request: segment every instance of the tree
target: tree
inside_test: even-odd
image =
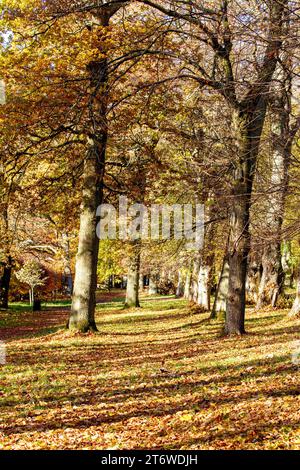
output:
[[[281,260],[282,229],[284,218],[286,197],[287,197],[289,179],[288,175],[291,157],[291,152],[294,135],[291,124],[291,115],[292,109],[291,102],[292,80],[292,70],[290,61],[286,60],[282,65],[284,70],[279,71],[280,76],[277,79],[277,83],[274,87],[270,100],[269,114],[271,133],[270,137],[271,141],[270,148],[271,165],[270,186],[267,196],[269,206],[267,210],[266,219],[267,230],[265,230],[266,234],[267,242],[264,247],[262,259],[262,274],[260,282],[256,307],[260,308],[268,304],[275,308],[279,296],[283,290],[284,278],[284,273]]]
[[[30,305],[34,305],[34,292],[37,286],[44,286],[46,279],[44,276],[44,271],[37,262],[33,261],[29,261],[24,264],[24,266],[18,270],[15,274],[18,280],[23,283],[27,284],[30,288],[29,295]]]

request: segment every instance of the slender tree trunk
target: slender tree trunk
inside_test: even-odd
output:
[[[144,278],[143,274],[140,273],[139,280],[139,291],[142,292],[143,292],[144,286]]]
[[[71,267],[70,252],[70,247],[68,234],[64,231],[62,234],[62,247],[64,255],[63,254],[64,267],[63,271],[64,285],[68,294],[71,295],[73,290],[73,283]]]
[[[300,267],[298,267],[297,272],[296,296],[291,309],[289,312],[288,316],[291,317],[295,317],[299,315],[300,313]]]
[[[214,218],[215,210],[215,204],[210,195],[207,199],[208,206],[205,215],[205,221],[206,223],[204,237],[204,244],[200,256],[200,264],[198,274],[197,297],[197,303],[203,310],[210,311],[210,302],[212,283],[212,277],[214,261],[215,257],[214,252],[214,224],[210,221]]]
[[[178,274],[178,279],[176,291],[176,297],[179,298],[183,296],[184,292],[184,288],[183,281],[182,273],[179,269]]]
[[[188,300],[189,298],[191,283],[191,267],[189,267],[188,272],[187,271],[186,276],[184,288],[184,293],[183,297]]]
[[[8,307],[9,292],[12,270],[12,258],[10,254],[10,245],[11,243],[9,233],[10,233],[8,208],[9,206],[8,200],[8,196],[4,194],[3,196],[1,216],[1,223],[3,232],[1,241],[4,248],[4,260],[2,264],[3,268],[2,275],[0,281],[0,308],[7,309]],[[3,174],[1,172],[1,185],[4,184]]]
[[[206,264],[201,264],[200,267],[198,277],[198,287],[197,304],[207,311],[211,310],[210,309],[211,284],[211,279],[212,265]]]
[[[219,313],[226,313],[226,306],[228,294],[229,270],[229,266],[228,255],[226,251],[223,259],[222,268],[219,279],[215,297],[213,306],[211,314],[211,318],[216,318]]]
[[[99,241],[96,230],[99,219],[96,215],[97,208],[103,201],[103,184],[107,138],[107,124],[106,120],[107,102],[107,59],[103,58],[98,61],[92,62],[87,66],[90,76],[90,100],[89,104],[90,130],[88,137],[89,147],[84,165],[82,188],[82,200],[80,212],[80,223],[78,249],[76,259],[74,285],[71,311],[68,325],[71,330],[83,332],[92,331],[97,331],[95,320],[96,292],[97,284],[97,269],[99,246]],[[108,20],[102,18],[104,27],[108,26]]]
[[[198,252],[195,257],[193,261],[191,275],[189,299],[192,302],[197,303],[198,297],[198,283],[200,267],[200,255]]]
[[[137,241],[133,241],[131,245],[132,251],[129,262],[127,277],[127,285],[125,305],[127,307],[136,307],[136,308],[140,307],[139,298],[139,288],[140,266],[141,248],[141,244],[140,240],[135,240]]]

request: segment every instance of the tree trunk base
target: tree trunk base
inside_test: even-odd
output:
[[[141,306],[138,302],[138,304],[125,302],[124,307],[125,308],[141,308]]]
[[[92,332],[94,333],[99,332],[95,322],[91,322],[90,324],[83,324],[73,323],[73,324],[68,321],[66,327],[70,332],[77,333],[87,333]]]
[[[243,336],[247,334],[245,330],[236,329],[232,329],[228,330],[227,327],[224,331],[223,336],[228,336],[226,337],[235,336]]]

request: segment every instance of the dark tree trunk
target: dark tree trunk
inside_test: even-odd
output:
[[[265,118],[266,108],[266,101],[262,96],[255,105],[251,103],[255,110],[249,110],[239,114],[235,123],[240,142],[239,155],[234,174],[233,201],[233,205],[230,216],[230,232],[228,256],[229,262],[229,276],[228,295],[226,312],[225,333],[229,335],[240,335],[245,333],[244,320],[245,322],[245,293],[248,255],[250,250],[250,234],[249,230],[250,218],[250,210],[252,187],[261,134]]]
[[[140,273],[139,280],[139,292],[143,292],[144,286],[144,278],[143,274]]]
[[[0,296],[1,294],[0,303],[0,307],[4,309],[8,309],[9,292],[10,284],[12,269],[12,259],[10,255],[9,255],[6,262],[3,267],[3,271],[0,282]]]
[[[68,234],[66,232],[62,233],[62,239],[63,259],[64,263],[63,276],[63,286],[65,287],[67,295],[72,295],[73,289],[73,281],[71,268],[70,251],[70,247]]]
[[[269,31],[269,36],[262,64],[258,72],[257,82],[253,83],[245,98],[237,106],[235,103],[235,111],[233,121],[236,129],[237,157],[235,164],[232,206],[230,217],[229,264],[229,286],[226,315],[225,333],[229,335],[235,334],[240,335],[245,332],[244,322],[245,318],[245,288],[248,256],[250,248],[250,234],[249,230],[252,187],[261,135],[265,119],[267,102],[270,88],[270,84],[277,65],[279,52],[282,46],[283,26],[286,13],[285,8],[289,1],[283,0],[279,2],[275,1],[270,2]],[[232,103],[236,102],[233,96]]]
[[[10,233],[9,220],[9,208],[8,195],[4,194],[2,202],[1,219],[1,224],[3,232],[1,243],[4,248],[3,251],[4,259],[2,263],[2,275],[0,279],[0,307],[4,309],[8,308],[9,293],[10,285],[12,270],[12,257],[10,253],[10,248],[11,242],[9,234]],[[1,173],[1,179],[0,184],[4,185],[3,173]]]

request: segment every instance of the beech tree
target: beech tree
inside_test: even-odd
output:
[[[268,240],[264,247],[262,259],[262,274],[259,287],[256,307],[260,308],[268,303],[275,308],[279,295],[283,292],[284,278],[284,271],[282,265],[282,255],[281,251],[282,239],[282,229],[285,212],[285,203],[288,191],[289,179],[289,170],[293,140],[298,129],[298,124],[292,117],[292,69],[291,61],[286,60],[282,65],[283,70],[279,71],[276,85],[274,85],[275,89],[271,93],[269,110],[270,128],[270,158],[271,162],[270,175],[270,185],[267,192],[268,207],[266,217],[267,230],[263,230]]]

